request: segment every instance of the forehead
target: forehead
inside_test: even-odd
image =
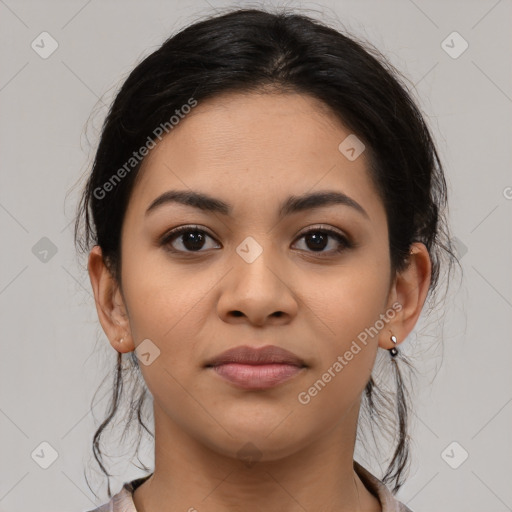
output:
[[[343,192],[362,204],[371,216],[372,203],[380,200],[367,171],[368,159],[364,152],[352,162],[340,151],[339,146],[351,133],[322,102],[309,96],[295,93],[262,93],[236,94],[230,93],[201,102],[174,127],[145,158],[139,173],[129,209],[140,212],[145,210],[156,197],[167,190],[191,190],[204,192],[233,204],[236,212],[242,214],[244,210],[268,208],[273,201],[280,204],[284,196],[299,195],[319,189],[331,189]],[[376,204],[374,210],[382,209],[382,205]]]

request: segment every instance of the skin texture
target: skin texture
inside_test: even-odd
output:
[[[150,365],[139,364],[154,401],[155,433],[155,474],[133,493],[138,512],[169,512],[194,508],[201,512],[242,511],[381,511],[378,501],[364,486],[352,468],[361,394],[371,374],[378,347],[388,349],[394,346],[389,336],[394,333],[399,343],[413,330],[427,295],[431,269],[427,248],[421,243],[413,244],[409,267],[399,275],[391,275],[385,208],[368,175],[365,153],[351,162],[337,148],[350,133],[320,102],[308,96],[290,93],[238,94],[231,93],[201,103],[148,154],[131,197],[122,229],[122,287],[113,280],[102,260],[101,248],[94,246],[89,257],[89,272],[100,322],[115,351],[133,351],[144,339],[151,339],[161,353]],[[293,378],[267,390],[249,391],[238,388],[202,366],[208,359],[227,349],[244,344],[253,346],[278,345],[303,358],[308,367]],[[402,308],[306,406],[298,402],[298,394],[309,389],[365,329],[374,324],[398,300]],[[278,219],[278,208],[287,197],[322,190],[342,191],[366,209],[368,219],[347,205],[332,205]],[[233,205],[232,218],[175,203],[165,205],[145,217],[145,210],[156,197],[169,189],[203,192]],[[208,235],[198,253],[180,234],[169,244],[182,254],[169,252],[157,243],[172,227],[198,224]],[[345,249],[332,235],[322,250],[301,234],[309,227],[334,228],[357,244]],[[235,249],[250,235],[264,251],[251,264],[241,258]],[[250,442],[258,449],[258,461],[248,466],[236,453]]]

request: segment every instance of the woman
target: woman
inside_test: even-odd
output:
[[[198,22],[179,32],[136,66],[119,91],[107,116],[91,173],[80,203],[75,235],[80,249],[89,252],[88,269],[101,325],[118,355],[112,409],[94,437],[94,454],[105,473],[98,441],[120,405],[125,371],[145,381],[141,393],[130,392],[131,413],[150,434],[141,417],[142,404],[149,393],[153,402],[155,466],[152,472],[123,486],[99,511],[168,512],[177,510],[220,511],[411,511],[393,495],[403,484],[409,459],[407,422],[409,407],[400,367],[408,364],[400,346],[416,324],[427,298],[433,296],[446,255],[449,270],[454,259],[445,216],[446,184],[434,143],[420,112],[388,63],[362,43],[303,15],[240,9]],[[386,436],[386,399],[398,416],[391,437],[395,443],[386,473],[380,480],[353,458],[360,416],[378,425],[378,435]],[[381,353],[387,356],[385,373],[393,379],[397,392],[389,399],[371,374]]]

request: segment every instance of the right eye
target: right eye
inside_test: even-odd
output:
[[[205,252],[200,250],[204,245],[207,237],[213,239],[209,234],[198,226],[181,226],[168,232],[161,240],[160,245],[165,246],[165,248],[171,252],[184,253]],[[186,250],[177,249],[174,244],[177,238],[181,245]]]

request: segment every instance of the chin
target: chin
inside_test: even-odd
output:
[[[261,425],[260,429],[257,425],[253,424],[250,429],[224,425],[231,435],[224,433],[223,439],[214,439],[210,438],[205,442],[211,449],[221,455],[242,460],[257,460],[261,462],[268,461],[274,461],[282,459],[296,452],[300,447],[308,444],[308,436],[306,432],[302,437],[297,439],[297,435],[288,428],[281,430],[276,428],[275,420],[271,425]]]

